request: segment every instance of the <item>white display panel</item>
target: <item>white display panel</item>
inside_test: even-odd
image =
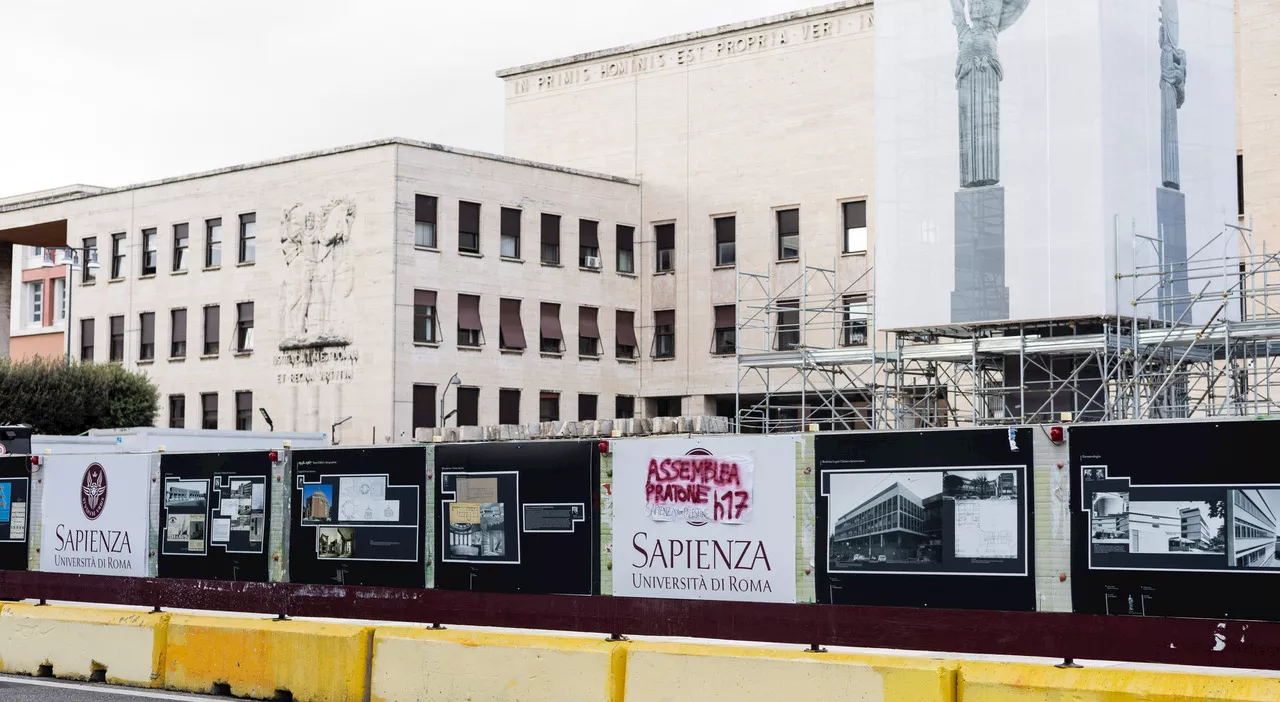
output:
[[[146,577],[148,573],[150,496],[152,487],[149,454],[87,454],[46,457],[38,475],[44,480],[41,527],[40,571],[49,572]]]

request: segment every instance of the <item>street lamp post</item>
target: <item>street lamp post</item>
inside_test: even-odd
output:
[[[459,386],[463,383],[456,372],[451,378],[442,391],[441,395],[439,412],[440,422],[440,426],[443,430],[446,421],[445,412],[445,401],[447,396],[447,392],[450,386]]]

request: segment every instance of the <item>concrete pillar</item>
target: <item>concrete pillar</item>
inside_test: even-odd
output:
[[[13,286],[13,257],[14,247],[12,243],[6,242],[0,242],[0,357],[8,357],[10,353],[10,333]]]

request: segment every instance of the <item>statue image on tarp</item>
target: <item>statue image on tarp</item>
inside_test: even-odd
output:
[[[1178,0],[1161,0],[1158,32],[1159,60],[1161,181],[1157,188],[1157,234],[1161,264],[1159,315],[1162,321],[1185,324],[1193,323],[1188,279],[1186,205],[1181,180],[1179,124],[1178,112],[1187,99],[1187,53],[1179,46],[1180,30]]]
[[[1004,189],[1000,185],[1000,86],[1005,71],[998,52],[998,35],[1012,26],[1027,8],[1029,0],[950,0],[958,45],[955,77],[958,102],[960,187],[956,194],[955,227],[955,289],[952,294],[952,322],[961,323],[1000,320],[1009,318],[1009,293],[1005,284],[1004,207]]]

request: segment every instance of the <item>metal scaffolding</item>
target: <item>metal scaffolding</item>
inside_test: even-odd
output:
[[[1252,228],[1229,225],[1181,264],[1163,264],[1158,238],[1132,236],[1131,270],[1115,276],[1113,295],[1123,313],[1117,316],[881,332],[874,329],[876,302],[871,283],[872,270],[848,282],[840,281],[838,265],[819,267],[802,260],[788,269],[778,264],[765,275],[738,270],[737,386],[736,399],[739,432],[784,432],[810,428],[849,430],[1225,416],[1261,416],[1280,413],[1280,255],[1254,245]]]

